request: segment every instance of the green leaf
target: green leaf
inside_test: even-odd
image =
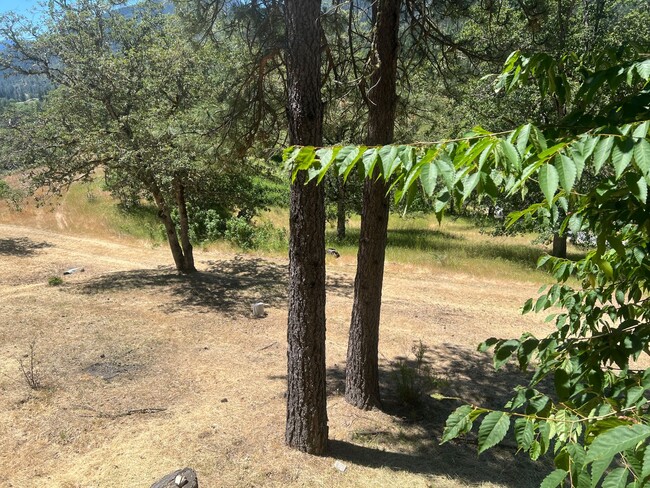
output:
[[[319,176],[318,181],[319,184],[325,176],[327,172],[330,167],[334,162],[336,158],[336,153],[342,148],[338,147],[332,148],[325,148],[317,150],[316,153],[319,159],[321,164],[321,168],[319,172]]]
[[[612,470],[603,481],[602,488],[625,488],[627,483],[628,475],[628,470],[624,468],[617,468]]]
[[[643,203],[645,204],[647,202],[648,190],[646,179],[643,177],[636,179],[635,174],[628,174],[630,178],[626,178],[628,187],[631,193]]]
[[[645,388],[640,386],[630,388],[627,392],[626,397],[625,408],[628,408],[636,404],[640,400],[642,399],[646,390]],[[617,299],[618,301],[618,296]]]
[[[530,136],[531,130],[531,124],[527,124],[522,126],[517,134],[516,145],[519,154],[523,155],[525,152],[528,144],[528,140]]]
[[[650,476],[650,449],[646,445],[645,453],[644,451],[643,458],[643,467],[642,471],[641,476],[644,479]]]
[[[647,81],[650,77],[650,59],[646,59],[646,60],[636,63],[635,67],[637,72],[642,79]]]
[[[476,172],[466,177],[463,181],[463,199],[467,199],[471,193],[476,187],[480,179],[481,174],[480,172]]]
[[[612,163],[615,169],[615,177],[618,179],[631,161],[634,154],[634,143],[632,138],[626,138],[622,139],[619,139],[614,146],[612,152]]]
[[[567,193],[571,191],[575,182],[577,174],[577,169],[573,160],[563,154],[561,154],[555,157],[555,167],[558,173],[560,183]]]
[[[510,425],[510,416],[505,412],[500,412],[494,411],[485,416],[479,428],[478,437],[479,454],[499,443],[506,435]]]
[[[461,435],[470,431],[472,427],[474,415],[473,416],[474,408],[468,405],[464,405],[459,407],[447,418],[441,442],[441,444],[445,443]]]
[[[636,165],[643,174],[644,176],[648,176],[650,172],[650,143],[647,139],[642,139],[635,144],[634,149],[634,158]]]
[[[436,166],[437,165],[439,173],[442,177],[445,184],[450,191],[452,192],[455,181],[455,170],[449,158],[446,154],[442,154],[440,158],[435,161]]]
[[[340,149],[337,154],[335,160],[338,170],[338,175],[342,176],[346,179],[356,163],[361,157],[365,150],[364,146],[359,147],[357,146],[345,146]]]
[[[364,176],[368,178],[372,177],[376,163],[379,161],[379,157],[377,149],[373,148],[368,148],[363,154]]]
[[[500,147],[503,153],[510,165],[512,169],[519,170],[521,167],[521,163],[520,156],[517,150],[514,145],[510,142],[504,139],[500,141]]]
[[[554,375],[554,381],[555,387],[558,397],[560,401],[564,401],[568,400],[572,392],[570,381],[570,376],[564,369],[556,368]]]
[[[650,121],[646,121],[642,123],[641,123],[637,126],[633,132],[633,137],[639,139],[644,139],[648,133],[648,129],[650,128]]]
[[[539,458],[542,453],[542,451],[541,444],[536,440],[534,440],[529,451],[529,455],[531,459],[531,460],[535,461]]]
[[[519,418],[515,420],[514,430],[515,428],[515,437],[519,448],[520,448],[526,451],[530,448],[534,439],[534,425],[533,421],[529,418]]]
[[[642,424],[636,424],[631,426],[625,425],[619,426],[605,432],[597,436],[590,446],[587,452],[587,462],[594,462],[599,460],[610,459],[615,455],[620,452],[633,447],[639,443],[650,437],[650,426]]]
[[[430,162],[422,166],[420,177],[420,180],[425,193],[428,197],[432,196],[435,189],[437,180],[438,172],[438,167],[434,162]]]
[[[385,180],[388,180],[395,170],[399,165],[401,161],[398,157],[398,147],[391,145],[383,146],[383,147],[379,149],[378,154],[381,161],[383,175]]]
[[[553,198],[558,188],[559,182],[559,176],[555,167],[549,164],[546,164],[539,169],[539,185],[546,198],[549,207],[552,203]]]
[[[596,174],[598,173],[604,164],[610,157],[615,140],[614,137],[610,136],[600,140],[596,147],[594,151],[594,170]]]
[[[557,469],[552,471],[549,475],[545,477],[540,486],[540,488],[556,488],[561,485],[569,473],[562,469]]]

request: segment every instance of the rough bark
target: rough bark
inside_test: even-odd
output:
[[[313,182],[304,186],[305,174],[301,173],[291,186],[289,260],[289,290],[287,374],[288,384],[285,440],[288,446],[313,454],[322,454],[326,451],[328,434],[325,373],[325,229],[324,188]],[[305,145],[322,145],[322,116],[320,61],[320,0],[287,0],[285,4],[285,19],[287,34],[287,80],[289,136],[292,144]]]
[[[560,236],[557,232],[553,236],[552,252],[552,256],[566,259],[567,255],[567,236]]]
[[[184,268],[185,272],[196,272],[193,255],[193,247],[190,240],[189,233],[189,220],[187,210],[187,204],[184,185],[177,183],[176,186],[176,200],[179,212],[180,236],[180,242],[183,254]]]
[[[347,356],[345,399],[357,408],[368,409],[381,406],[378,372],[378,345],[383,277],[389,206],[386,182],[369,178],[364,182],[363,205],[352,314]],[[370,145],[388,144],[393,141],[396,104],[396,74],[397,70],[400,0],[379,0],[373,4],[374,43],[376,48],[373,54],[372,66],[377,66],[371,76],[370,89],[366,95],[368,102],[368,131],[366,143]]]

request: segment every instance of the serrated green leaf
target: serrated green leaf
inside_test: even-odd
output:
[[[494,411],[485,416],[479,428],[478,437],[479,454],[501,442],[507,433],[510,425],[510,416],[505,412],[500,412]]]
[[[540,488],[556,488],[561,485],[569,473],[562,469],[557,469],[552,471],[549,475],[545,477],[540,486]]]
[[[437,165],[439,174],[441,175],[445,184],[449,191],[452,191],[455,183],[455,170],[447,154],[442,154],[440,158],[436,159],[435,164]]]
[[[541,444],[536,440],[534,440],[529,451],[529,455],[531,459],[531,460],[535,461],[539,458],[542,453]]]
[[[594,157],[593,161],[595,174],[597,174],[605,163],[609,160],[615,140],[614,137],[609,136],[599,141],[594,150]]]
[[[363,154],[365,147],[351,146],[345,146],[340,149],[337,154],[335,160],[338,170],[338,176],[343,176],[345,180]]]
[[[646,390],[640,386],[630,388],[627,392],[626,397],[625,407],[628,408],[634,405],[643,397]],[[623,299],[624,302],[624,296]],[[618,296],[617,299],[618,301]]]
[[[416,162],[416,149],[411,146],[400,146],[398,149],[398,157],[400,161],[405,172],[409,172]]]
[[[619,426],[605,432],[597,436],[590,446],[587,452],[587,462],[591,462],[604,459],[610,459],[618,453],[626,449],[633,447],[638,443],[650,437],[650,426],[642,424],[636,424],[631,426],[625,425]]]
[[[476,187],[480,179],[481,173],[476,172],[466,177],[463,181],[463,199],[467,199],[471,193]]]
[[[517,135],[516,142],[516,146],[518,151],[520,155],[524,154],[526,150],[531,131],[531,124],[527,124],[522,126],[519,131]]]
[[[642,139],[637,142],[634,147],[634,159],[637,166],[644,176],[648,176],[650,173],[650,143],[647,139]]]
[[[549,207],[552,203],[553,198],[558,188],[559,182],[559,176],[555,167],[549,164],[546,164],[539,169],[539,186],[546,198]]]
[[[575,182],[577,174],[577,169],[573,160],[563,154],[561,154],[555,157],[555,167],[557,170],[560,183],[567,193],[571,191]]]
[[[650,77],[650,60],[648,59],[635,64],[637,65],[635,67],[638,74],[642,79],[647,81]]]
[[[363,154],[362,158],[364,170],[364,176],[368,178],[372,177],[376,164],[379,160],[378,152],[376,148],[368,148]]]
[[[646,178],[642,177],[637,180],[632,182],[629,186],[631,193],[638,198],[641,202],[645,204],[647,203],[648,189]]]
[[[438,167],[434,162],[430,162],[421,167],[420,181],[427,197],[431,197],[436,187],[438,172]]]
[[[519,418],[515,420],[514,430],[515,428],[515,436],[518,447],[526,451],[530,448],[534,439],[534,424],[532,420],[528,418]]]
[[[472,413],[474,409],[468,405],[464,405],[459,407],[447,418],[441,442],[441,444],[445,443],[459,436],[460,435],[470,431],[472,426]]]
[[[510,142],[506,140],[500,140],[500,147],[503,153],[511,168],[517,170],[517,171],[521,169],[521,161],[520,156],[517,150],[514,145]]]
[[[391,145],[381,147],[378,151],[378,155],[381,161],[382,171],[385,180],[388,180],[398,166],[401,162],[398,156],[398,147]]]
[[[316,151],[316,153],[321,163],[321,167],[319,172],[318,183],[320,183],[325,176],[331,165],[335,162],[336,154],[342,148],[338,147],[332,148],[323,148]]]
[[[570,382],[570,375],[563,369],[557,368],[554,374],[554,382],[557,394],[560,401],[566,401],[570,396],[572,392]]]
[[[615,175],[617,179],[619,178],[630,163],[634,154],[634,143],[632,138],[625,138],[623,139],[619,139],[614,146],[611,153],[612,161],[615,171]]]
[[[650,121],[646,121],[642,123],[641,123],[637,126],[633,132],[633,137],[639,139],[644,139],[648,133],[648,129],[650,128]]]
[[[612,470],[603,481],[602,488],[625,488],[627,483],[628,475],[627,469],[623,468],[617,468]]]
[[[643,462],[642,467],[643,465],[641,476],[644,479],[650,476],[650,449],[646,445],[645,453],[644,451],[643,458]]]

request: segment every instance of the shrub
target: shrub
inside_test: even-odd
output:
[[[63,279],[57,276],[51,276],[48,280],[49,287],[50,286],[59,286],[63,284]]]

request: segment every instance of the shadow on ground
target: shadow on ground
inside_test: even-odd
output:
[[[447,416],[460,405],[468,403],[496,409],[502,408],[511,397],[515,386],[526,382],[525,375],[512,366],[496,371],[492,368],[491,356],[455,345],[446,344],[428,348],[422,365],[430,372],[426,375],[434,381],[423,378],[414,385],[421,391],[415,404],[406,404],[399,392],[403,380],[400,364],[416,370],[418,365],[414,358],[398,357],[380,366],[380,379],[384,412],[393,418],[391,429],[373,431],[363,430],[350,432],[350,441],[334,440],[330,442],[330,455],[343,461],[374,468],[384,468],[418,474],[445,476],[470,484],[489,482],[515,488],[538,486],[552,468],[550,459],[533,462],[523,454],[516,455],[516,443],[511,430],[502,444],[478,456],[476,429],[468,435],[443,445],[439,445]],[[345,386],[344,367],[328,369],[328,396],[342,395]],[[430,394],[438,394],[437,398],[452,397],[444,399],[433,398]]]
[[[208,262],[208,269],[189,275],[183,275],[170,268],[133,270],[106,274],[79,285],[71,290],[87,294],[94,294],[112,292],[121,292],[138,289],[158,289],[171,294],[171,301],[163,308],[168,314],[191,306],[196,311],[210,312],[216,310],[231,315],[251,315],[251,303],[261,301],[274,307],[286,308],[288,271],[286,266],[261,258],[238,256],[229,260]],[[328,278],[328,290],[345,295],[352,293],[352,284],[343,278]]]
[[[209,261],[207,269],[188,275],[179,274],[171,268],[135,270],[106,274],[79,285],[76,291],[88,294],[94,294],[110,292],[122,292],[137,289],[157,289],[170,295],[171,299],[164,307],[165,312],[171,313],[191,307],[196,311],[210,312],[215,309],[230,315],[242,315],[251,313],[251,302],[262,301],[274,307],[286,306],[287,294],[287,267],[261,258],[238,256],[232,259],[221,261]]]
[[[53,245],[47,242],[36,242],[28,238],[10,238],[0,239],[0,255],[23,257],[30,257],[35,255],[40,250],[46,248],[53,247]]]

